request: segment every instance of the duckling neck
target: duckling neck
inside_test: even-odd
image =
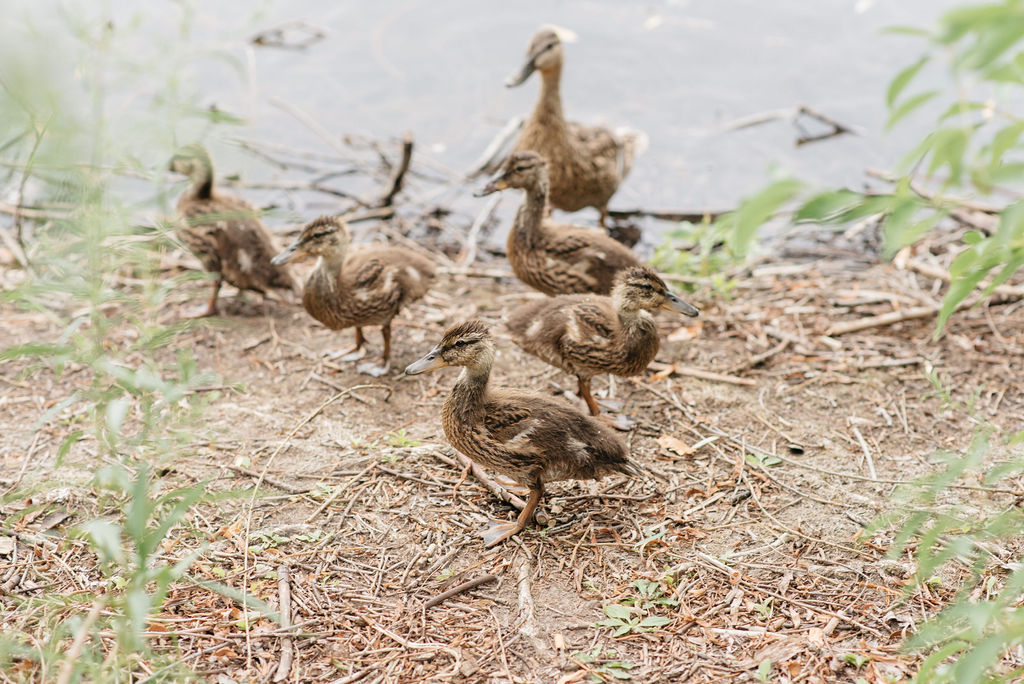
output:
[[[204,163],[193,178],[193,188],[192,192],[195,198],[200,199],[209,199],[213,197],[213,172],[212,165]]]
[[[480,418],[479,414],[483,412],[483,403],[487,388],[491,367],[489,363],[464,367],[445,403],[445,410],[464,425],[468,425]]]
[[[532,245],[541,231],[544,218],[547,214],[548,192],[548,180],[542,177],[534,184],[524,188],[524,200],[518,211],[515,226],[518,230],[513,231],[515,238],[526,241],[527,246]]]
[[[613,292],[612,296],[614,305],[622,328],[623,334],[621,341],[626,347],[633,347],[638,345],[646,347],[653,338],[656,353],[658,342],[657,329],[652,316],[646,310],[639,308],[619,292]]]
[[[560,94],[561,65],[560,64],[540,72],[542,84],[539,98],[535,108],[533,118],[551,124],[565,125]]]
[[[330,312],[338,308],[339,298],[339,284],[342,274],[342,268],[344,261],[345,252],[335,252],[330,254],[320,256],[317,264],[307,279],[303,295],[303,303],[306,310],[318,320],[324,323],[324,318],[330,316]]]

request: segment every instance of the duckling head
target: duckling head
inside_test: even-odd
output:
[[[471,369],[489,369],[493,363],[494,353],[493,341],[486,325],[477,319],[450,326],[445,332],[441,340],[433,349],[420,359],[407,367],[405,373],[411,375],[419,374],[447,366],[461,366]]]
[[[664,281],[651,269],[645,266],[636,266],[624,270],[619,273],[612,291],[612,296],[618,309],[630,311],[665,309],[693,317],[699,315],[699,310],[670,291]]]
[[[212,162],[208,153],[202,145],[196,143],[183,146],[173,155],[168,165],[168,170],[187,176],[195,181],[212,176]]]
[[[548,182],[547,164],[543,157],[532,151],[522,151],[511,154],[503,167],[501,175],[485,186],[476,196],[485,196],[501,190],[512,188],[520,189],[547,188]]]
[[[343,258],[351,241],[351,236],[346,224],[341,218],[334,216],[321,216],[304,226],[298,238],[284,250],[271,260],[273,264],[279,265],[294,261],[300,261],[309,257],[323,257],[329,260],[336,260]]]
[[[505,82],[506,87],[516,87],[525,82],[534,71],[546,72],[559,69],[562,64],[564,55],[559,32],[550,28],[542,28],[530,41],[527,51],[527,59],[521,69],[509,77]]]

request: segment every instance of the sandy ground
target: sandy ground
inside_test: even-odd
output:
[[[518,350],[500,326],[504,311],[532,294],[514,279],[444,275],[429,297],[405,310],[396,321],[392,372],[377,380],[323,357],[325,351],[350,346],[352,331],[331,332],[288,303],[224,297],[224,317],[186,332],[177,343],[192,349],[201,367],[224,378],[186,453],[163,476],[179,485],[209,480],[209,491],[242,493],[200,505],[163,546],[170,558],[206,544],[192,572],[281,605],[281,568],[287,568],[294,639],[285,639],[269,619],[254,619],[247,635],[238,603],[192,583],[177,583],[151,628],[155,648],[170,649],[213,682],[269,680],[288,656],[287,681],[383,682],[454,681],[480,682],[725,681],[752,676],[765,659],[777,681],[893,681],[912,674],[919,656],[898,650],[904,636],[951,597],[959,575],[951,569],[936,583],[905,593],[915,567],[908,558],[886,560],[892,530],[863,534],[864,527],[886,510],[897,482],[933,471],[931,453],[967,446],[976,429],[967,411],[950,407],[925,376],[933,371],[954,398],[1005,432],[1024,426],[1024,306],[1012,298],[959,313],[936,342],[931,317],[825,337],[834,324],[935,303],[944,285],[909,268],[803,255],[753,268],[728,295],[701,286],[687,297],[703,309],[695,322],[659,313],[664,346],[646,374],[614,383],[614,396],[640,425],[625,435],[634,457],[652,472],[646,479],[556,483],[542,504],[546,522],[489,551],[476,536],[488,517],[511,518],[516,512],[459,465],[441,430],[439,412],[456,370],[406,377],[400,370],[434,345],[446,325],[474,316],[491,323],[500,348],[491,382],[572,398],[575,380]],[[0,363],[0,429],[6,435],[0,470],[47,491],[93,466],[95,444],[80,442],[57,470],[56,449],[71,427],[60,416],[35,434],[24,429],[84,378],[71,371],[58,380],[46,369],[26,376],[22,362]],[[29,597],[53,586],[98,587],[99,574],[86,550],[38,546],[34,562],[5,592]],[[82,486],[20,523],[24,532],[60,540],[68,528],[96,511],[90,488]],[[0,334],[8,343],[53,337],[47,319],[3,303]],[[177,292],[166,313],[169,321],[204,300],[205,284],[195,283]],[[965,489],[949,493],[979,505],[1006,505],[1014,497]],[[8,623],[39,639],[44,627],[14,610]],[[429,600],[474,579],[481,582],[429,607]],[[624,635],[594,623],[625,614]],[[0,558],[0,585],[19,562]],[[42,525],[54,509],[68,513],[56,525]],[[27,505],[17,499],[3,505],[5,516]],[[380,338],[370,330],[371,352]]]

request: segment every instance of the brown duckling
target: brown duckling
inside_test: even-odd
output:
[[[364,341],[362,326],[381,325],[384,345],[382,354],[378,362],[357,365],[357,370],[378,377],[387,371],[391,348],[391,321],[404,305],[423,297],[434,281],[435,268],[428,258],[403,247],[367,247],[350,252],[351,235],[344,221],[338,217],[322,216],[304,226],[299,237],[291,245],[272,260],[275,265],[310,257],[318,257],[317,265],[306,281],[302,299],[304,308],[314,318],[333,331],[355,326],[355,345],[352,349],[331,355],[349,361],[361,358]]]
[[[646,368],[658,352],[659,342],[657,327],[649,311],[662,308],[693,317],[698,315],[699,310],[669,291],[664,281],[648,266],[636,266],[619,273],[611,296],[566,295],[524,303],[508,315],[507,326],[515,341],[522,349],[548,363],[578,377],[579,396],[587,405],[593,416],[601,412],[591,392],[591,377],[602,372],[624,377],[638,374]]]
[[[601,213],[601,226],[605,225],[609,200],[632,167],[634,159],[646,147],[646,138],[642,133],[627,130],[616,132],[602,126],[586,126],[565,120],[560,95],[560,81],[564,56],[561,40],[555,30],[543,29],[532,38],[527,51],[527,59],[521,70],[506,80],[506,86],[515,87],[525,82],[534,71],[539,71],[542,83],[538,100],[514,147],[514,151],[532,150],[542,155],[549,162],[550,184],[550,202],[553,207],[566,211],[576,211],[589,206],[597,208]]]
[[[286,267],[272,264],[271,259],[280,250],[271,234],[259,219],[257,210],[243,199],[216,191],[213,182],[213,166],[207,151],[199,144],[190,144],[178,151],[170,160],[169,170],[189,176],[192,186],[177,201],[177,211],[181,218],[175,230],[177,235],[201,262],[205,270],[217,274],[211,297],[201,316],[216,315],[219,290],[225,281],[241,290],[252,290],[264,294],[272,288],[286,289],[298,293],[298,285]]]
[[[506,162],[502,174],[489,184],[478,195],[483,196],[501,190],[512,188],[525,190],[524,201],[518,210],[507,239],[507,254],[513,271],[522,282],[548,295],[584,293],[610,294],[616,272],[641,264],[635,255],[625,246],[597,230],[582,227],[556,223],[546,216],[545,210],[548,192],[548,165],[537,152],[514,152]]]
[[[490,388],[489,377],[494,358],[494,344],[487,328],[481,321],[472,320],[449,327],[440,342],[425,356],[406,368],[406,374],[418,374],[446,366],[462,366],[463,370],[443,405],[442,423],[445,434],[451,445],[474,461],[514,480],[531,490],[527,504],[515,522],[495,521],[482,535],[488,549],[520,531],[532,520],[546,482],[570,479],[596,479],[615,473],[637,476],[643,472],[629,457],[628,448],[608,427],[562,403],[539,394],[519,390]]]

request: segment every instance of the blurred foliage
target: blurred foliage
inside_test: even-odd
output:
[[[928,131],[905,156],[888,192],[868,193],[845,189],[817,192],[793,179],[776,181],[712,224],[682,227],[656,255],[659,266],[696,275],[711,275],[745,258],[759,227],[785,207],[791,207],[793,224],[844,225],[860,221],[877,222],[881,226],[886,258],[921,239],[952,213],[975,210],[980,197],[998,218],[995,228],[968,231],[951,268],[952,282],[943,300],[936,325],[939,332],[952,314],[986,277],[993,276],[982,294],[986,296],[1024,265],[1024,202],[1018,199],[1024,191],[1024,120],[1017,112],[1024,95],[1024,4],[1019,0],[1006,0],[995,3],[967,6],[947,12],[933,31],[900,27],[889,31],[925,41],[925,52],[917,61],[898,72],[886,90],[890,129],[914,116],[914,128]],[[943,87],[914,89],[926,76]],[[920,121],[931,116],[930,124]]]
[[[188,451],[205,406],[218,397],[215,376],[200,372],[188,346],[178,339],[193,323],[168,320],[165,306],[182,280],[162,272],[160,262],[171,236],[162,220],[152,218],[155,206],[166,211],[169,202],[163,169],[178,143],[204,138],[212,128],[241,120],[221,110],[201,107],[196,73],[226,67],[243,89],[250,82],[247,63],[231,36],[215,42],[193,36],[194,12],[190,2],[117,7],[105,3],[12,0],[4,5],[5,27],[0,56],[0,201],[28,207],[28,216],[8,217],[4,229],[17,240],[5,242],[25,268],[5,274],[12,287],[0,293],[3,300],[46,317],[55,332],[52,336],[0,349],[0,364],[16,364],[25,379],[53,377],[54,402],[26,429],[27,439],[38,429],[63,436],[54,457],[27,470],[26,483],[0,498],[19,512],[0,522],[0,533],[10,532],[43,504],[23,506],[33,492],[69,487],[75,500],[95,505],[94,519],[81,520],[73,537],[60,542],[59,553],[91,551],[99,579],[67,597],[59,589],[4,597],[13,607],[0,638],[0,670],[19,680],[133,681],[157,670],[156,680],[179,680],[193,677],[175,653],[157,653],[147,645],[149,618],[159,611],[172,583],[183,578],[202,547],[188,525],[194,505],[209,498],[204,485],[175,487],[168,464]],[[172,536],[190,540],[172,554],[167,543]],[[81,652],[72,655],[71,639],[85,639]],[[203,585],[236,598],[229,587]],[[223,80],[224,93],[231,93],[231,79]]]

